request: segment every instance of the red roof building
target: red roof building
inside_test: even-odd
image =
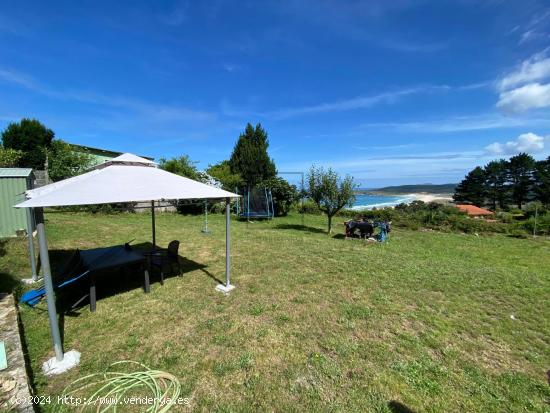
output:
[[[466,213],[470,216],[477,217],[490,216],[494,214],[493,212],[486,209],[480,208],[473,205],[459,204],[455,206],[462,212]]]

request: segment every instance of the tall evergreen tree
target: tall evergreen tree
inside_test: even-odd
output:
[[[492,161],[487,164],[484,169],[485,177],[485,190],[490,207],[494,210],[498,208],[502,209],[506,207],[506,201],[508,197],[507,190],[507,160],[501,159],[496,161]]]
[[[453,199],[457,202],[461,202],[470,203],[477,206],[482,206],[484,203],[486,195],[485,186],[485,181],[486,179],[484,170],[480,167],[477,167],[467,174],[464,180],[457,185]]]
[[[239,137],[230,159],[230,169],[233,174],[239,174],[249,186],[253,186],[265,180],[276,177],[276,170],[274,162],[269,156],[267,150],[269,146],[267,132],[262,128],[261,124],[257,124],[255,128],[248,122],[244,132]]]
[[[546,205],[550,205],[550,155],[546,160],[538,161],[536,164],[534,178],[535,178],[534,189],[536,199]]]
[[[520,210],[524,204],[532,198],[533,192],[534,175],[536,163],[533,157],[525,153],[521,153],[512,157],[511,157],[508,163],[508,177],[510,184],[511,198]]]
[[[44,169],[46,157],[46,151],[50,146],[54,137],[54,132],[46,127],[37,120],[24,118],[19,123],[10,123],[2,133],[2,139],[4,148],[19,150],[24,152],[18,163],[18,167],[25,167],[37,169]]]

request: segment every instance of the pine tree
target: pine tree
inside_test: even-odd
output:
[[[269,156],[267,150],[269,145],[267,133],[259,123],[254,127],[248,122],[244,132],[239,137],[230,159],[230,165],[231,173],[238,174],[243,178],[247,185],[252,187],[261,182],[276,176],[276,170],[274,162]]]
[[[534,190],[536,197],[536,199],[546,205],[550,205],[550,156],[545,160],[543,160],[536,163],[534,178],[535,178],[534,186]]]
[[[486,195],[485,186],[485,181],[486,179],[484,170],[480,167],[477,167],[467,174],[464,180],[457,185],[453,199],[458,202],[470,203],[477,206],[482,206],[484,203]]]
[[[521,153],[509,159],[508,166],[508,178],[510,182],[511,197],[519,209],[532,198],[533,193],[534,175],[536,163],[533,157],[525,153]]]
[[[486,165],[484,169],[485,177],[485,190],[488,200],[491,209],[496,211],[497,207],[502,209],[506,207],[506,202],[508,197],[507,182],[507,161],[503,159],[496,161],[492,161]]]

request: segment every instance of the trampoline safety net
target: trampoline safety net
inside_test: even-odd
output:
[[[268,188],[256,188],[245,188],[235,191],[243,197],[237,200],[237,215],[241,218],[245,218],[250,219],[254,218],[263,219],[270,219],[274,217],[274,213],[273,200],[271,192]]]

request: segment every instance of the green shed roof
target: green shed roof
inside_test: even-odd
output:
[[[0,178],[11,177],[27,177],[31,175],[32,173],[32,169],[30,168],[0,168]]]

